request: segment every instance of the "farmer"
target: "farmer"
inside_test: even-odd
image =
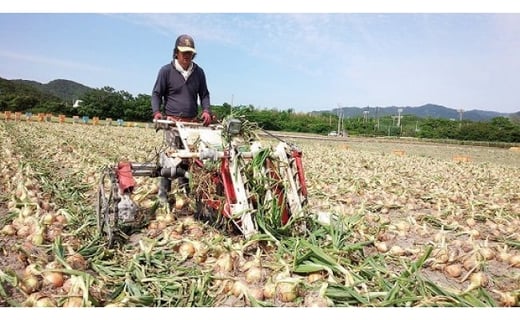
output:
[[[166,118],[168,120],[188,122],[198,122],[198,98],[202,109],[201,118],[204,126],[208,126],[212,120],[210,109],[210,95],[207,86],[205,74],[202,68],[192,61],[196,55],[196,51],[193,38],[188,35],[184,34],[177,37],[173,51],[173,60],[169,63],[160,68],[153,88],[151,102],[152,111],[154,120]],[[167,202],[167,196],[171,189],[171,180],[160,176],[158,197],[163,202]],[[168,144],[174,143],[179,147],[183,147],[179,137],[175,137],[172,131],[168,131],[166,138]],[[187,192],[188,180],[185,178],[178,178],[180,186]],[[186,167],[187,169],[187,163],[183,163]]]

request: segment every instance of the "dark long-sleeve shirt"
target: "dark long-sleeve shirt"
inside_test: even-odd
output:
[[[152,107],[152,113],[154,114],[158,111],[162,111],[160,107],[164,106],[164,114],[169,115],[190,118],[196,117],[198,112],[197,98],[199,98],[203,110],[209,110],[210,106],[210,96],[207,86],[205,74],[202,68],[193,62],[193,71],[186,81],[182,74],[176,70],[173,63],[165,65],[159,70],[157,78],[153,88],[151,101]]]

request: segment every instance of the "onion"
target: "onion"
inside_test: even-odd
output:
[[[83,307],[83,299],[82,297],[74,296],[69,296],[63,305],[63,307]]]
[[[318,272],[312,272],[314,273],[310,273],[307,277],[307,281],[310,283],[315,283],[313,282],[319,281],[323,279],[323,277],[322,273]]]
[[[292,282],[279,282],[276,286],[276,298],[281,301],[284,302],[291,302],[295,300],[298,296],[298,286],[296,283]]]
[[[38,270],[38,266],[36,264],[32,263],[32,264],[27,265],[24,271],[24,274],[27,275],[39,275],[42,273]]]
[[[451,277],[455,278],[459,277],[462,273],[462,268],[460,264],[453,264],[445,267],[445,272]]]
[[[395,223],[396,228],[400,231],[408,232],[410,229],[410,224],[408,222],[404,221],[399,221]]]
[[[314,296],[310,295],[304,298],[304,306],[307,307],[327,307],[329,306],[329,302],[326,298],[318,296]]]
[[[22,280],[20,284],[20,287],[25,293],[30,294],[40,289],[41,285],[41,283],[37,276],[31,274],[27,274]]]
[[[87,263],[85,259],[81,254],[77,253],[73,253],[73,254],[69,256],[66,258],[66,262],[74,269],[83,271],[84,270],[87,268]]]
[[[166,213],[164,216],[164,221],[169,224],[173,222],[174,221],[174,217],[172,213]]]
[[[32,206],[26,205],[21,209],[21,213],[23,217],[27,217],[32,215],[34,212],[34,210],[30,207]]]
[[[185,241],[179,246],[179,252],[181,255],[182,259],[192,258],[195,253],[195,249],[194,245],[191,242]]]
[[[242,264],[241,262],[240,271],[244,272],[248,270],[252,267],[255,267],[259,265],[260,261],[257,259],[254,259],[250,260],[244,260],[246,261]]]
[[[495,257],[495,253],[491,248],[487,247],[483,247],[479,249],[479,254],[486,260],[491,260]]]
[[[245,275],[247,283],[257,283],[263,280],[264,275],[264,271],[263,268],[257,266],[253,266],[247,270]]]
[[[231,255],[228,253],[222,253],[218,258],[214,265],[214,267],[215,271],[227,273],[231,271],[233,267],[233,261]]]
[[[166,221],[162,220],[163,221],[158,221],[157,226],[157,230],[160,231],[164,230],[168,225],[167,225]]]
[[[1,231],[2,234],[10,236],[15,235],[17,231],[11,224],[8,224],[4,226]]]
[[[263,290],[263,294],[266,299],[271,299],[275,296],[276,290],[275,292],[276,286],[274,283],[270,282],[269,282],[265,284]]]
[[[487,275],[482,272],[476,272],[478,273],[473,273],[470,277],[470,284],[467,289],[467,291],[470,291],[474,289],[482,287],[487,285],[488,281],[488,279]]]
[[[508,262],[512,255],[506,251],[500,251],[498,255],[498,260],[504,262]]]
[[[29,236],[31,229],[29,226],[25,225],[22,225],[17,231],[17,236],[21,238],[25,238]]]
[[[183,198],[181,197],[176,197],[175,200],[175,209],[179,210],[183,208],[185,204],[185,202]]]
[[[50,297],[46,296],[45,296],[43,297],[42,297],[37,300],[36,301],[34,305],[36,307],[55,307],[57,306],[55,301]]]
[[[53,271],[49,272],[43,272],[43,279],[44,284],[46,284],[50,285],[54,288],[57,288],[63,286],[64,282],[64,278],[62,273],[60,272],[56,272]]]
[[[219,279],[214,282],[215,286],[219,288],[217,294],[222,294],[220,293],[227,294],[234,289],[233,288],[235,282],[229,279]],[[219,278],[217,274],[215,278]]]
[[[386,242],[375,242],[374,244],[377,250],[382,253],[386,253],[389,250],[387,245]]]
[[[174,231],[178,233],[180,235],[181,233],[182,235],[184,231],[184,227],[183,223],[179,223],[174,226]]]
[[[39,229],[38,231],[33,234],[31,240],[33,244],[38,246],[43,244],[44,239],[43,236],[43,229]]]
[[[518,300],[518,299],[517,295],[514,295],[508,292],[501,292],[494,290],[494,292],[499,293],[500,297],[500,306],[505,307],[513,307],[517,306]]]
[[[473,227],[477,224],[476,223],[475,219],[471,218],[467,218],[469,219],[466,219],[466,223],[469,227]]]
[[[520,267],[520,255],[511,255],[509,259],[509,264],[514,267]]]
[[[248,289],[247,294],[252,297],[256,300],[263,301],[265,298],[263,291],[263,289],[258,287],[248,287]]]
[[[66,225],[68,222],[67,218],[63,215],[61,214],[59,214],[55,216],[55,223],[61,225]]]
[[[231,292],[235,297],[239,297],[247,293],[248,292],[248,288],[246,284],[241,280],[239,280],[234,282]]]
[[[196,252],[193,257],[195,261],[199,264],[200,264],[204,263],[207,259],[208,257],[208,253],[209,249],[207,247],[200,245],[199,246],[195,246],[196,248]]]
[[[42,216],[41,221],[44,225],[51,225],[55,220],[55,218],[53,214],[51,213],[47,213]]]
[[[400,246],[395,245],[390,248],[389,253],[390,255],[401,256],[405,254],[405,250],[400,247]]]
[[[61,288],[64,292],[68,293],[72,287],[73,282],[72,278],[67,278],[64,282],[63,286]]]
[[[201,227],[195,224],[188,226],[188,234],[194,238],[202,238],[204,235],[204,233]]]
[[[22,304],[23,307],[34,307],[39,299],[43,297],[44,297],[40,292],[37,292],[30,294],[27,298]]]
[[[466,270],[468,271],[478,267],[479,264],[475,256],[473,255],[463,261],[463,265]]]

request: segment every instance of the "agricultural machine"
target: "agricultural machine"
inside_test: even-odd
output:
[[[122,161],[113,166],[108,166],[103,169],[97,194],[97,211],[98,229],[101,235],[106,237],[110,246],[123,226],[138,222],[140,209],[133,199],[136,183],[135,177],[166,178],[174,180],[181,178],[189,181],[189,196],[195,202],[194,215],[208,221],[225,223],[241,233],[247,238],[259,231],[259,222],[264,222],[268,216],[284,227],[291,219],[302,218],[307,200],[307,191],[302,162],[302,153],[299,148],[265,131],[268,134],[277,139],[275,144],[263,146],[254,130],[247,130],[249,122],[231,118],[206,127],[199,123],[164,120],[154,120],[156,131],[163,130],[164,136],[163,145],[152,162],[143,163]]]

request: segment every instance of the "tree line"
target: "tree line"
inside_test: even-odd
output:
[[[375,118],[368,118],[361,114],[357,117],[350,117],[342,119],[332,112],[312,113],[295,112],[294,109],[281,110],[275,109],[259,109],[251,105],[230,106],[227,102],[222,105],[212,105],[212,111],[218,119],[231,115],[245,117],[248,121],[257,123],[264,130],[310,133],[325,135],[332,131],[343,131],[346,135],[412,137],[434,139],[450,139],[466,141],[493,141],[515,143],[520,143],[520,121],[505,117],[498,117],[486,122],[475,122],[467,120],[452,120],[436,118],[421,118],[411,115],[403,115],[398,119],[394,116],[387,116]],[[21,90],[10,90],[5,82],[0,89],[0,110],[13,112],[50,113],[56,115],[62,114],[69,117],[80,116],[119,119],[126,121],[143,122],[150,122],[152,118],[151,107],[151,96],[145,94],[133,95],[125,91],[117,91],[113,88],[108,86],[87,91],[78,98],[81,102],[77,108],[73,107],[73,101],[67,101],[40,91],[28,89]]]

